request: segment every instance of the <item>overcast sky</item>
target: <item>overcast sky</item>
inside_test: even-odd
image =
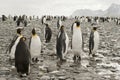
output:
[[[108,8],[112,3],[120,4],[120,0],[0,0],[0,15],[3,14],[9,15],[9,14],[13,15],[17,14],[18,15],[22,14],[31,15],[36,15],[40,16],[45,14],[48,15],[46,14],[51,15],[64,15],[68,16],[72,14],[72,12],[73,12],[78,9],[87,9],[96,10],[100,9],[104,10]]]

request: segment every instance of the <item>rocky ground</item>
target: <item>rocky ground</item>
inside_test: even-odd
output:
[[[31,20],[28,26],[24,28],[24,32],[23,33],[27,38],[27,44],[28,44],[31,33],[32,28],[35,27],[37,30],[37,32],[41,39],[42,43],[42,49],[43,53],[41,53],[40,57],[40,61],[36,64],[32,64],[31,67],[29,76],[22,78],[19,77],[14,66],[14,61],[9,61],[9,54],[5,52],[7,48],[16,32],[15,30],[16,26],[15,22],[11,21],[12,20],[8,20],[4,22],[0,21],[0,80],[120,80],[120,24],[118,27],[113,21],[111,22],[100,23],[100,27],[99,27],[98,31],[100,34],[100,43],[98,51],[96,54],[97,55],[93,58],[90,58],[86,55],[88,55],[88,43],[91,26],[90,23],[84,23],[86,22],[81,23],[81,25],[84,41],[84,50],[82,58],[81,65],[76,65],[74,64],[72,59],[73,53],[71,49],[69,48],[67,56],[67,62],[65,62],[60,66],[58,66],[58,61],[55,54],[56,36],[58,32],[56,25],[57,25],[57,20],[48,21],[52,30],[52,34],[53,33],[51,42],[46,44],[44,41],[44,25],[42,25],[40,20]],[[70,33],[71,28],[70,28],[75,19],[69,19],[64,22],[63,23],[63,24],[66,28],[66,33],[67,31],[70,41],[71,39],[71,31]]]

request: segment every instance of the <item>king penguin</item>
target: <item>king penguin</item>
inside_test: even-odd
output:
[[[83,41],[82,34],[81,30],[80,23],[79,21],[75,21],[72,26],[71,31],[72,29],[72,42],[71,40],[72,43],[71,48],[74,54],[74,55],[73,59],[75,63],[79,63],[81,60],[81,54],[83,50]]]
[[[57,27],[59,30],[62,25],[62,22],[60,18],[59,18],[57,22]]]
[[[45,38],[46,42],[45,40],[46,43],[50,42],[52,35],[52,31],[48,24],[46,24],[45,31]]]
[[[43,16],[41,20],[42,24],[46,24],[46,16]]]
[[[34,27],[32,30],[32,35],[30,39],[29,45],[31,56],[32,62],[38,62],[39,61],[38,57],[40,56],[41,50],[41,41],[40,37],[36,34],[36,31]]]
[[[17,71],[21,77],[26,76],[29,74],[30,70],[30,63],[31,57],[29,49],[26,44],[26,42],[25,44],[26,38],[24,37],[20,37],[20,39],[17,46],[16,45],[15,58],[15,66],[17,70]]]
[[[95,56],[94,55],[96,52],[98,48],[99,44],[99,34],[97,30],[97,26],[95,25],[93,25],[93,28],[90,34],[89,43],[89,55]]]
[[[16,47],[19,41],[22,36],[21,32],[23,29],[23,27],[18,27],[16,28],[17,30],[17,35],[15,35],[8,48],[7,51],[9,51],[10,55],[10,59],[13,60],[11,59],[15,59],[15,53]]]
[[[60,28],[60,29],[58,33],[57,37],[56,50],[57,56],[60,60],[61,61],[65,61],[65,57],[67,53],[68,49],[69,39],[67,34],[64,29],[64,28],[63,24]]]

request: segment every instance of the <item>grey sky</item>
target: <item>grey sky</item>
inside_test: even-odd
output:
[[[120,4],[120,0],[0,0],[0,15],[3,14],[9,15],[9,14],[13,15],[18,14],[18,15],[22,14],[33,15],[38,15],[40,16],[45,14],[52,15],[64,15],[68,16],[72,14],[72,12],[73,12],[78,9],[89,9],[96,10],[100,9],[104,10],[108,8],[112,3]]]

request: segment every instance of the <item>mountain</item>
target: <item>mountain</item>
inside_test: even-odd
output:
[[[112,4],[105,12],[105,15],[108,16],[120,16],[120,5],[116,4]]]
[[[120,16],[120,5],[116,4],[111,4],[111,6],[107,9],[105,11],[99,10],[95,10],[95,11],[88,9],[81,9],[77,10],[71,14],[73,15],[71,16]]]

